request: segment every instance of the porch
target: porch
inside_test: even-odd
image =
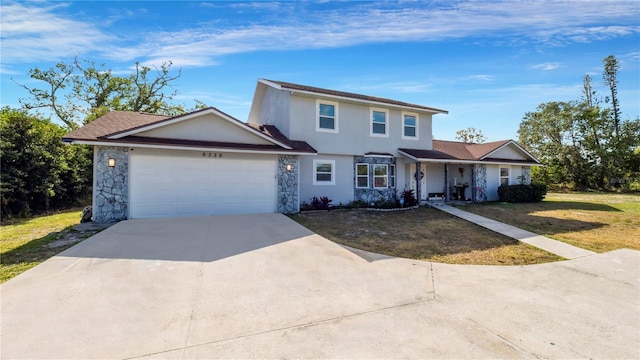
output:
[[[454,204],[459,203],[463,204],[468,202],[485,201],[487,199],[478,197],[478,193],[483,191],[478,186],[478,172],[483,173],[476,164],[462,163],[449,163],[423,161],[409,163],[405,165],[410,190],[412,189],[422,204],[428,202]]]

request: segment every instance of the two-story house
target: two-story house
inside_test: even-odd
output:
[[[432,115],[448,113],[440,109],[388,99],[276,81],[260,79],[257,84],[247,124],[215,108],[209,108],[174,117],[130,112],[113,111],[63,137],[64,142],[94,145],[94,221],[110,221],[133,218],[263,212],[298,212],[301,202],[316,196],[327,196],[336,204],[355,200],[374,201],[380,198],[391,198],[404,189],[412,189],[420,200],[457,198],[477,201],[496,200],[498,185],[530,181],[530,167],[539,165],[538,161],[512,140],[483,144],[471,144],[432,140]]]

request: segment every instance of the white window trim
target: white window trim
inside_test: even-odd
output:
[[[511,178],[510,180],[511,172],[511,168],[509,167],[504,167],[500,166],[499,169],[498,176],[499,174],[499,186],[503,185],[502,183],[502,179],[506,178],[507,180],[507,185],[510,185],[511,183]],[[501,175],[501,171],[502,169],[506,169],[508,170],[508,174],[507,176],[503,176]]]
[[[316,159],[318,160],[313,160],[313,185],[335,185],[335,176],[336,172],[335,167],[335,160],[322,160]],[[317,181],[317,165],[319,164],[330,164],[331,166],[331,181]]]
[[[395,164],[390,164],[388,170],[388,178],[389,176],[388,182],[388,186],[392,188],[396,188],[396,182],[397,178],[396,171],[397,169]],[[393,184],[391,183],[390,179],[393,179]],[[393,169],[393,172],[390,170]]]
[[[402,128],[401,129],[402,139],[409,140],[419,140],[419,116],[417,113],[407,112],[403,111],[402,114],[401,124]],[[415,130],[415,134],[417,134],[413,137],[409,136],[405,136],[405,115],[412,116],[414,116],[416,120]]]
[[[355,182],[355,187],[360,189],[369,188],[370,184],[368,183],[370,182],[369,177],[369,172],[370,168],[368,163],[356,163]],[[364,177],[364,175],[359,175],[358,172],[358,166],[360,166],[361,165],[365,165],[367,168],[367,172],[366,176],[367,180],[367,185],[363,187],[362,186],[358,186],[358,178],[360,177]]]
[[[370,116],[369,120],[370,124],[370,136],[375,137],[389,137],[389,125],[390,121],[389,116],[389,111],[388,109],[371,107],[370,110]],[[374,125],[373,117],[373,113],[374,111],[378,112],[382,112],[385,113],[385,133],[383,134],[378,134],[373,132],[373,123]]]
[[[389,168],[388,164],[373,164],[373,185],[374,189],[387,189],[389,186],[389,177],[388,179],[389,173]],[[386,186],[381,187],[377,187],[375,181],[376,177],[384,177],[381,175],[377,175],[375,174],[375,170],[377,166],[384,166],[386,169],[386,175],[384,176],[386,179]]]
[[[316,130],[317,132],[338,133],[339,125],[339,106],[338,102],[316,99]],[[320,104],[330,105],[334,105],[334,129],[326,129],[320,127]]]

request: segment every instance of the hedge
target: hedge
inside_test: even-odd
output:
[[[516,185],[501,185],[498,189],[499,201],[504,202],[516,203],[531,202],[539,202],[543,200],[546,195],[547,191],[546,185],[540,184],[518,184]]]

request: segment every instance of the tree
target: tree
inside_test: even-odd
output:
[[[487,137],[483,135],[482,131],[477,129],[473,127],[468,128],[463,130],[458,130],[456,133],[456,139],[466,143],[483,143],[487,141]]]
[[[615,127],[614,126],[616,138],[619,134],[620,126],[620,112],[617,94],[617,83],[618,85],[617,73],[620,67],[617,60],[614,55],[609,55],[603,60],[604,64],[603,78],[605,85],[609,88],[611,96],[610,99],[613,107],[612,111]]]
[[[28,114],[24,111],[5,107],[0,112],[0,151],[2,171],[0,175],[0,184],[1,212],[3,217],[24,216],[78,204],[78,199],[89,196],[91,191],[91,162],[87,163],[85,152],[91,152],[87,146],[66,146],[59,140],[67,131],[61,126]],[[89,173],[82,172],[89,168]]]
[[[629,185],[633,179],[640,176],[640,158],[637,150],[640,146],[640,119],[630,120],[620,120],[616,89],[617,83],[616,74],[619,67],[613,56],[605,59],[605,81],[611,92],[613,109],[605,107],[610,99],[606,98],[604,102],[598,97],[589,75],[584,77],[581,99],[576,101],[543,103],[533,112],[526,113],[520,125],[519,132],[520,142],[531,149],[532,153],[548,166],[531,173],[534,179],[550,185],[559,185],[564,184],[577,189],[597,188],[605,190]]]
[[[176,74],[171,71],[172,62],[164,63],[158,68],[143,66],[136,62],[134,71],[129,76],[117,76],[103,64],[97,65],[93,62],[76,58],[70,63],[60,62],[48,70],[42,70],[36,67],[30,70],[30,77],[44,84],[44,88],[38,87],[31,88],[18,83],[31,95],[29,99],[19,99],[22,106],[28,110],[48,109],[68,127],[72,129],[112,110],[124,110],[172,115],[185,113],[185,106],[173,104],[172,101],[176,95],[176,91],[167,92],[173,82],[181,76],[180,69]]]

